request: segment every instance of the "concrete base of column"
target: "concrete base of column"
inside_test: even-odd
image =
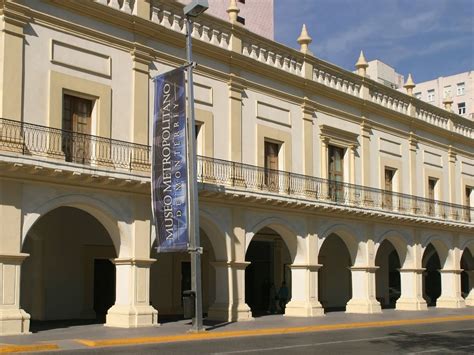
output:
[[[466,306],[474,306],[474,295],[473,297],[469,296],[465,299],[465,302]]]
[[[285,316],[304,317],[311,317],[324,316],[324,310],[319,302],[315,301],[314,302],[296,301],[290,301],[285,308]]]
[[[375,300],[365,299],[352,299],[347,303],[346,308],[346,313],[361,313],[365,314],[380,313],[382,312],[380,303],[379,302]]]
[[[0,312],[0,335],[13,335],[30,334],[29,330],[30,324],[30,315],[21,309],[2,309]]]
[[[128,328],[149,327],[158,325],[158,311],[150,306],[141,306],[119,305],[115,305],[109,309],[107,313],[105,326],[111,327]]]
[[[399,298],[396,302],[396,307],[394,307],[398,310],[411,310],[416,311],[423,310],[427,310],[427,304],[425,300],[423,299],[415,299]]]
[[[242,304],[235,305],[229,304],[213,304],[208,310],[208,315],[207,319],[227,322],[244,321],[250,321],[255,319],[252,316],[251,310],[246,303]]]
[[[462,298],[445,298],[441,297],[436,300],[436,308],[464,308],[466,307],[466,303],[464,299]]]

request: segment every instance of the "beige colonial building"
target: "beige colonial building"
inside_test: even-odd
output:
[[[247,321],[269,309],[269,284],[289,284],[291,299],[284,312],[288,316],[317,317],[329,310],[374,314],[387,307],[417,311],[429,306],[461,308],[474,305],[474,192],[474,123],[452,112],[425,103],[413,97],[413,85],[407,81],[405,95],[366,77],[367,64],[362,54],[356,64],[357,75],[323,61],[307,50],[311,39],[304,29],[298,40],[300,50],[291,49],[249,31],[237,22],[236,1],[230,1],[229,22],[203,14],[193,26],[194,48],[196,62],[195,89],[198,130],[198,170],[203,278],[204,310],[208,318],[226,321]],[[0,1],[0,334],[28,333],[32,320],[103,319],[107,327],[139,327],[155,325],[167,316],[182,314],[181,292],[189,287],[189,254],[157,254],[150,205],[150,130],[154,94],[151,78],[185,63],[182,4],[170,1],[130,0],[64,1]]]

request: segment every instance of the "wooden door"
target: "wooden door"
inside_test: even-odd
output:
[[[339,147],[329,146],[328,153],[328,167],[329,189],[329,197],[335,201],[339,201],[343,199],[343,182],[344,178],[343,171],[343,165],[344,149]]]
[[[265,183],[268,188],[272,190],[278,190],[279,183],[278,174],[278,168],[279,170],[278,162],[279,144],[270,142],[265,142]]]
[[[85,99],[69,95],[64,95],[63,106],[63,128],[66,132],[63,133],[63,139],[62,143],[63,151],[66,157],[66,161],[87,164],[90,162],[91,146],[90,138],[91,130],[92,101]]]

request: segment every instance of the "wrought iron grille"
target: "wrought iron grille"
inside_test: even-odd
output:
[[[207,157],[198,157],[197,168],[197,176],[198,182],[220,186],[238,188],[258,193],[271,194],[311,201],[323,201],[331,204],[378,210],[407,215],[425,216],[439,219],[470,222],[474,217],[474,208],[395,192],[323,179],[289,172],[267,169],[255,166]],[[6,119],[0,119],[0,150],[22,154],[56,159],[79,164],[142,172],[150,172],[151,160],[151,150],[150,146],[79,133]]]

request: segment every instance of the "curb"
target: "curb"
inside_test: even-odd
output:
[[[33,345],[12,345],[0,346],[0,353],[7,353],[28,352],[38,351],[55,350],[60,350],[59,346],[56,344],[35,344]]]
[[[341,330],[359,328],[386,327],[417,324],[441,323],[445,322],[474,320],[474,315],[472,316],[460,316],[440,317],[386,321],[362,322],[298,327],[276,328],[270,328],[249,330],[233,331],[192,333],[179,335],[150,337],[145,337],[122,339],[106,339],[100,340],[76,339],[75,341],[80,343],[89,347],[100,347],[121,346],[142,344],[179,342],[205,340],[229,338],[232,337],[244,337],[268,335],[277,335],[295,333],[314,332],[334,330]]]

